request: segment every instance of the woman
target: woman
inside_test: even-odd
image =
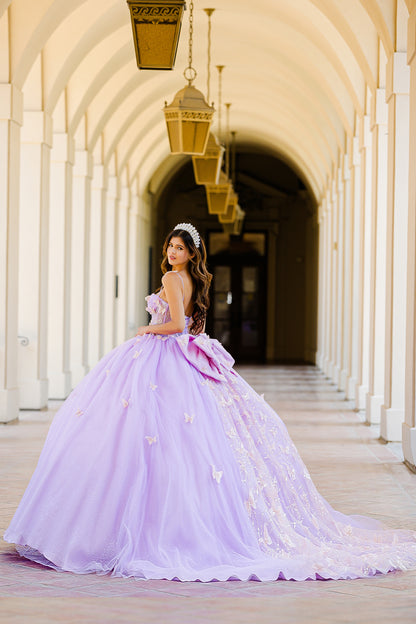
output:
[[[138,329],[138,335],[107,354],[70,395],[53,421],[35,473],[5,536],[25,557],[60,570],[152,578],[211,581],[233,579],[349,579],[416,567],[416,532],[386,529],[370,518],[343,515],[335,510],[319,495],[281,420],[266,402],[233,370],[233,360],[220,344],[203,333],[211,275],[207,272],[205,247],[193,225],[181,223],[168,236],[164,245],[162,291],[147,298],[152,323]]]

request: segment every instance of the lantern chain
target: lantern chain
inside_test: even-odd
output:
[[[210,77],[211,55],[211,16],[215,9],[208,8],[204,10],[208,17],[208,39],[207,62],[207,101],[209,105],[210,99]]]
[[[222,98],[222,72],[225,66],[221,65],[216,65],[219,74],[218,91],[218,132],[220,140],[221,142],[222,136],[221,120]]]
[[[230,132],[229,127],[230,109],[231,103],[225,103],[227,113],[226,118],[226,172],[227,178],[229,178],[230,170],[230,153],[229,136]]]
[[[193,35],[193,13],[194,5],[192,0],[190,1],[189,28],[189,48],[188,61],[189,65],[184,72],[184,76],[188,81],[189,85],[191,85],[197,74],[196,70],[192,66],[192,57]]]

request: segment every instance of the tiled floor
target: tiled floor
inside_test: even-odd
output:
[[[167,624],[192,623],[267,623],[372,624],[396,621],[405,624],[416,621],[416,571],[351,581],[301,582],[245,582],[185,583],[170,581],[147,581],[55,572],[19,558],[10,544],[0,541],[0,621],[9,624],[59,622],[65,623],[138,622]],[[397,446],[382,445],[377,439],[377,429],[364,425],[361,418],[325,378],[314,367],[240,367],[240,373],[270,402],[286,423],[321,493],[341,512],[367,514],[383,520],[391,526],[416,528],[416,475],[410,473],[400,461]],[[48,412],[23,412],[19,423],[0,427],[0,463],[1,479],[0,502],[0,535],[4,532],[34,467],[51,419],[59,404],[54,402]]]

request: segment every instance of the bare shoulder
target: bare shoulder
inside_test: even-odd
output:
[[[175,286],[181,290],[182,290],[182,285],[183,283],[180,276],[174,271],[168,271],[168,272],[164,274],[162,278],[162,282],[165,287],[168,286]]]

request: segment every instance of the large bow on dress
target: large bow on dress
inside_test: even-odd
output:
[[[205,375],[219,381],[223,381],[225,378],[223,373],[224,369],[230,371],[234,364],[234,360],[231,355],[227,352],[218,340],[212,339],[206,334],[200,334],[195,336],[190,334],[182,334],[176,338],[178,344],[187,360],[196,368]]]

